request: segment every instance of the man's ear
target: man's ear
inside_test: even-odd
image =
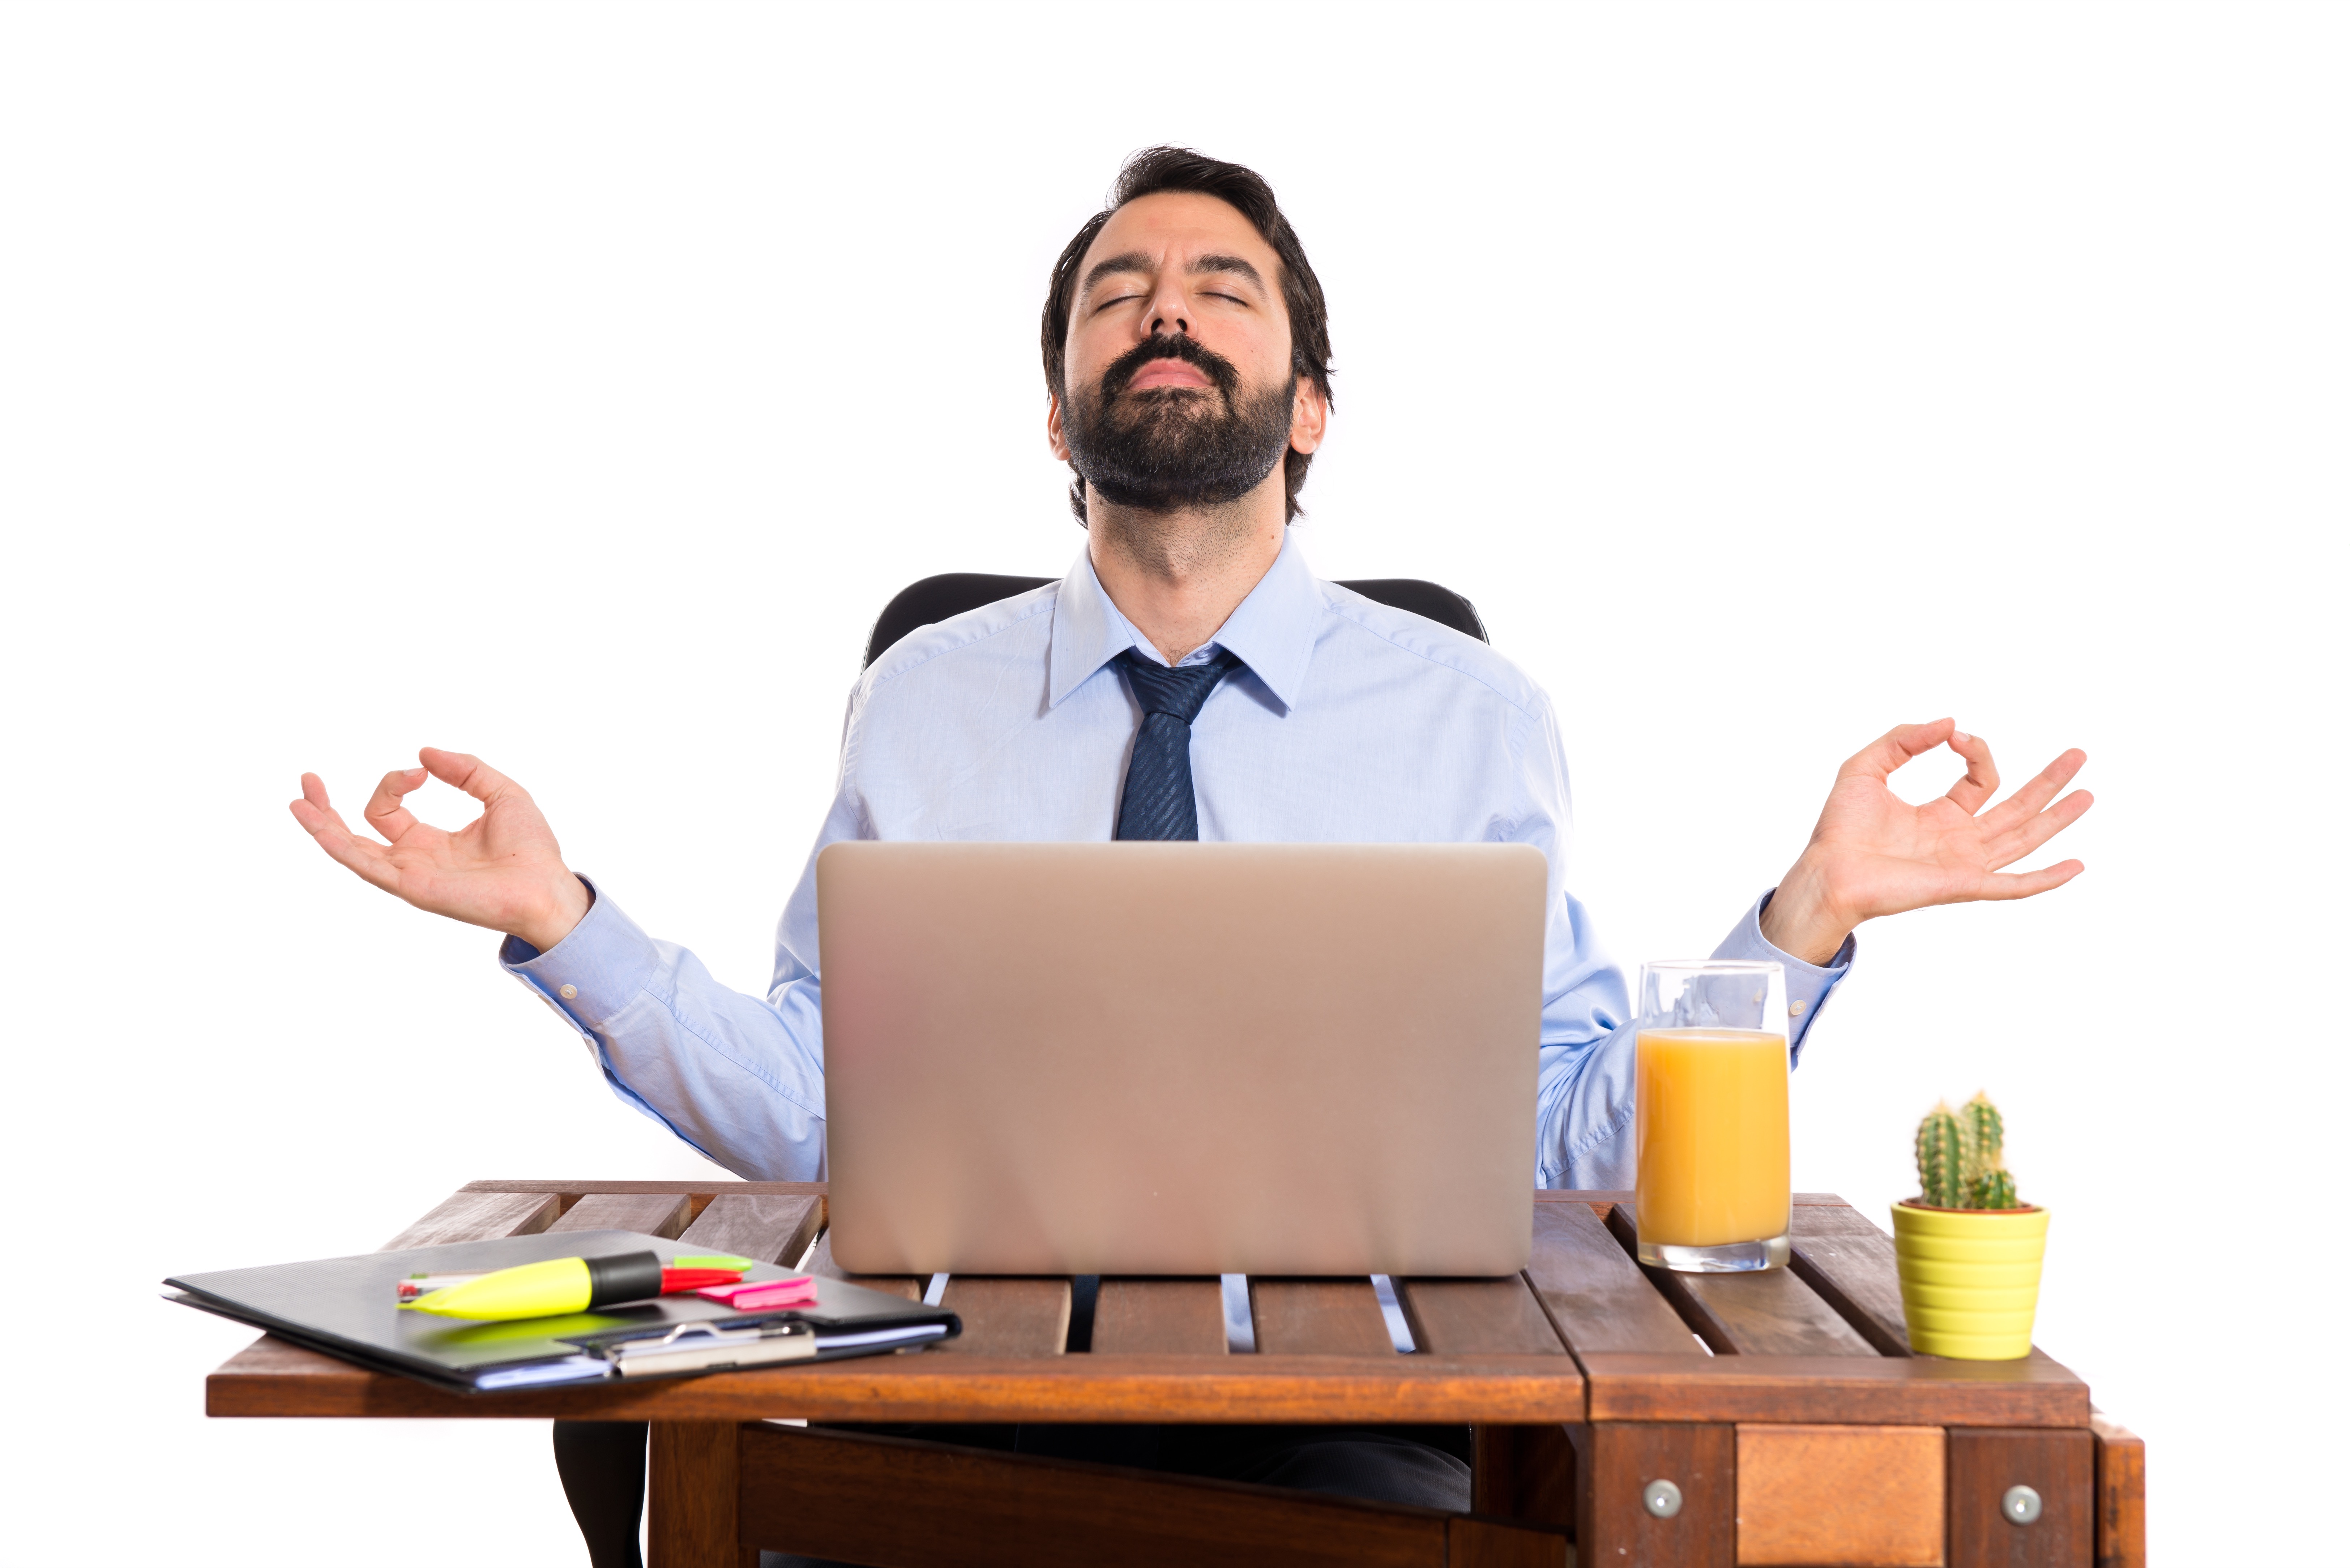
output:
[[[1048,393],[1047,425],[1048,446],[1055,458],[1065,462],[1071,461],[1071,453],[1064,434],[1062,403],[1058,393]]]
[[[1318,384],[1301,376],[1296,389],[1289,446],[1301,453],[1312,454],[1325,440],[1329,415],[1328,402]]]

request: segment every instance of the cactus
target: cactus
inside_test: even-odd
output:
[[[1959,1118],[1943,1101],[1923,1119],[1917,1133],[1916,1154],[1921,1186],[1921,1201],[1932,1207],[1959,1208],[1966,1206],[1967,1194],[1962,1171],[1962,1140]]]
[[[2018,1207],[2014,1179],[2010,1172],[2001,1168],[1985,1171],[1978,1176],[1970,1187],[1968,1207],[1980,1210],[2009,1210]]]
[[[1959,1111],[1964,1179],[1970,1189],[1986,1174],[2002,1168],[2003,1147],[2003,1119],[1986,1094],[1981,1091]]]
[[[1916,1152],[1920,1181],[1920,1202],[1934,1207],[1952,1209],[2006,1210],[2020,1207],[2014,1179],[2003,1164],[2003,1118],[1984,1093],[1980,1093],[1955,1112],[1942,1101],[1922,1121],[1917,1133]]]

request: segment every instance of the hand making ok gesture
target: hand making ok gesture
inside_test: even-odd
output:
[[[2087,759],[2081,750],[2068,750],[2003,803],[1984,812],[2000,782],[1987,742],[1944,720],[1898,727],[1843,764],[1806,848],[1781,883],[1762,918],[1762,934],[1782,950],[1815,964],[1830,961],[1854,927],[1866,919],[1936,904],[2029,897],[2064,884],[2084,869],[2078,859],[2021,874],[2000,870],[2032,853],[2088,810],[2094,798],[2085,790],[2054,799]],[[1944,795],[1918,807],[1908,805],[1889,790],[1888,776],[1903,764],[1945,742],[1968,763],[1966,774]]]
[[[422,909],[518,937],[545,951],[575,927],[591,903],[587,888],[564,865],[556,838],[527,791],[472,756],[427,747],[419,753],[422,766],[386,774],[364,808],[364,819],[388,842],[381,844],[353,835],[331,806],[323,783],[314,773],[302,774],[303,797],[289,804],[294,816],[330,857],[369,882]],[[423,785],[428,773],[484,803],[483,815],[453,834],[418,821],[402,805],[403,796]]]

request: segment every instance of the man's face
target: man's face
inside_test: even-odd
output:
[[[1278,259],[1242,213],[1212,196],[1171,192],[1139,198],[1113,214],[1081,261],[1065,351],[1066,389],[1052,399],[1047,426],[1055,455],[1074,463],[1092,492],[1115,504],[1151,510],[1227,504],[1257,487],[1294,445],[1310,452],[1321,437],[1323,409],[1317,393],[1295,377]]]

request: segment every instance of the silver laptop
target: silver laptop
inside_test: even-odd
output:
[[[839,842],[817,859],[833,1256],[858,1273],[1502,1275],[1524,1267],[1530,1250],[1535,1095],[1547,866],[1533,846],[1484,845],[959,844]]]

